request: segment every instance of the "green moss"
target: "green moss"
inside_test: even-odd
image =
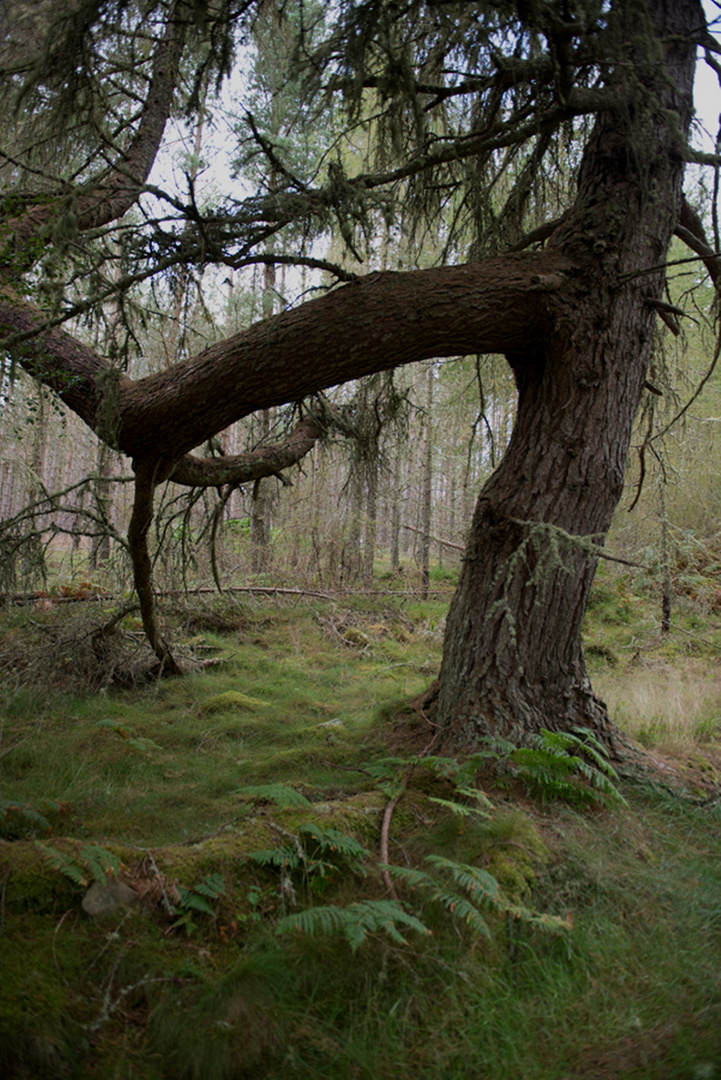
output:
[[[227,691],[220,694],[209,697],[203,703],[200,710],[203,715],[209,715],[225,711],[247,711],[254,712],[263,707],[267,707],[267,703],[235,691]]]

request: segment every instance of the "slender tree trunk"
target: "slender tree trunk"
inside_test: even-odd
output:
[[[364,585],[372,588],[376,547],[377,519],[378,460],[376,455],[366,463],[367,488],[366,499],[366,513],[364,533],[362,577]]]
[[[94,485],[93,498],[97,515],[105,520],[109,520],[111,509],[111,477],[112,471],[111,450],[105,442],[99,439],[96,466],[98,478]],[[110,536],[108,531],[104,533],[93,536],[88,561],[89,570],[94,571],[106,564],[110,556]]]
[[[268,569],[271,525],[270,520],[271,511],[270,480],[260,479],[254,484],[251,515],[251,535],[253,559],[253,572],[257,574],[265,573]],[[275,263],[267,262],[264,269],[262,301],[263,319],[271,317],[275,311],[277,284]],[[261,438],[267,439],[270,429],[270,410],[264,409],[261,413]],[[275,190],[278,181],[272,172],[268,185],[271,191]],[[274,245],[272,237],[266,245],[266,254],[272,256],[274,249]]]
[[[364,506],[364,491],[362,463],[358,462],[354,465],[350,485],[350,496],[349,505],[350,519],[348,537],[343,549],[342,564],[341,570],[343,583],[347,584],[357,580],[361,570],[361,550],[362,522]]]
[[[135,460],[133,464],[135,475],[134,502],[128,530],[128,543],[134,571],[134,581],[140,607],[142,623],[147,638],[165,674],[179,675],[183,673],[159,630],[152,581],[152,562],[148,546],[148,535],[153,518],[157,462],[150,460]]]
[[[666,502],[665,482],[661,477],[659,484],[661,539],[662,585],[662,607],[661,632],[664,636],[670,631],[672,602],[672,593],[669,556],[668,533],[668,524]]]
[[[433,365],[428,365],[427,369],[425,437],[423,451],[423,461],[421,503],[421,594],[423,600],[427,598],[429,589],[430,569],[431,527],[432,505],[432,463],[433,443],[432,420],[433,394]]]
[[[269,489],[270,479],[260,479],[255,482],[253,489],[251,508],[251,525],[252,567],[253,573],[259,574],[264,573],[268,570],[269,559],[271,498]],[[269,433],[270,421],[269,410],[263,410],[261,417],[262,430],[264,438]]]
[[[567,730],[584,724],[613,747],[619,740],[602,702],[593,694],[584,663],[580,632],[597,560],[569,537],[595,538],[602,543],[621,494],[628,449],[649,360],[655,318],[653,306],[663,295],[665,258],[681,205],[682,155],[674,151],[676,136],[664,108],[679,111],[684,125],[690,121],[694,50],[680,38],[700,16],[695,0],[656,0],[657,32],[667,35],[667,68],[656,59],[656,42],[650,34],[644,59],[654,75],[658,106],[641,97],[635,110],[600,117],[582,163],[576,207],[550,241],[585,263],[557,306],[553,328],[534,350],[507,356],[518,386],[518,412],[510,444],[501,465],[481,490],[459,586],[448,617],[442,670],[428,702],[444,731],[442,742],[446,751],[472,746],[485,736],[500,736],[516,743],[528,742],[541,728]]]

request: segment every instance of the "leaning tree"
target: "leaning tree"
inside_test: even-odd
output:
[[[486,733],[524,741],[542,726],[557,730],[583,724],[613,744],[614,730],[586,675],[580,629],[601,545],[621,494],[633,424],[644,390],[658,318],[672,324],[680,314],[667,295],[667,254],[674,233],[687,243],[703,272],[718,280],[718,258],[683,190],[685,166],[694,161],[717,169],[721,157],[696,153],[689,144],[694,70],[699,47],[718,73],[717,51],[699,0],[407,0],[346,0],[340,3],[273,0],[71,0],[63,6],[7,0],[0,49],[4,78],[0,319],[6,356],[53,391],[107,442],[132,459],[136,487],[128,539],[146,633],[169,671],[178,667],[156,624],[148,542],[155,486],[169,478],[178,484],[220,487],[275,473],[303,457],[322,431],[322,415],[307,406],[289,438],[243,457],[205,458],[191,452],[216,433],[255,410],[308,399],[337,383],[427,358],[496,353],[505,355],[518,387],[517,419],[505,458],[480,493],[458,588],[447,623],[442,669],[426,701],[448,750],[471,746]],[[135,380],[62,326],[92,319],[112,294],[117,304],[176,267],[243,267],[270,260],[316,268],[334,287],[160,372]],[[251,43],[260,10],[284,23],[278,41],[292,42],[284,61],[299,91],[296,133],[331,124],[335,141],[306,161],[241,108],[233,133],[265,158],[273,186],[203,206],[190,176],[186,191],[166,190],[154,177],[170,117],[193,116],[211,79],[219,86]],[[381,221],[413,238],[424,221],[434,234],[435,264],[425,269],[362,273],[364,235]],[[324,239],[335,229],[350,255],[341,267],[322,258]],[[290,229],[295,237],[292,257],[271,241]],[[356,133],[362,133],[373,152],[358,158]],[[122,257],[122,273],[102,271]]]

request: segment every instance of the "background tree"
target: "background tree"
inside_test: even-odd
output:
[[[450,612],[440,681],[427,703],[448,747],[458,749],[489,733],[522,741],[539,729],[587,724],[612,742],[614,733],[585,673],[580,630],[598,553],[620,495],[633,424],[644,391],[656,318],[672,316],[665,293],[667,251],[675,229],[717,277],[718,261],[683,193],[696,48],[715,51],[698,0],[635,0],[447,5],[356,3],[328,10],[324,28],[300,6],[293,57],[304,79],[304,125],[334,107],[344,119],[347,140],[371,132],[374,153],[360,172],[346,169],[339,141],[322,174],[302,175],[279,143],[255,135],[276,187],[200,211],[193,192],[164,191],[149,181],[173,104],[193,114],[204,79],[229,73],[235,49],[261,9],[253,0],[223,0],[211,9],[199,0],[160,0],[144,6],[79,1],[61,14],[47,14],[37,50],[7,40],[6,108],[16,119],[7,132],[0,311],[6,351],[134,463],[135,495],[128,536],[146,633],[166,668],[178,669],[155,619],[147,537],[159,482],[219,487],[276,473],[305,454],[321,432],[321,417],[305,410],[294,433],[276,445],[235,457],[201,458],[190,451],[243,415],[305,398],[337,383],[421,359],[492,353],[505,354],[518,388],[518,410],[508,452],[479,497],[459,589]],[[279,314],[147,378],[134,380],[60,327],[67,320],[92,316],[108,298],[179,266],[245,267],[270,263],[314,267],[350,284]],[[356,263],[378,225],[402,203],[405,228],[439,237],[442,266],[359,277],[321,257],[321,239],[336,228]],[[272,238],[303,225],[302,239],[291,256],[268,250]],[[112,283],[100,272],[120,240],[127,269]],[[561,157],[578,162],[572,186],[566,174],[548,193]],[[559,217],[538,223],[556,197],[566,199]],[[138,224],[122,224],[132,208]]]

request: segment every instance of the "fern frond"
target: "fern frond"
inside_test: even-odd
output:
[[[179,903],[182,908],[195,910],[215,918],[215,913],[208,901],[204,897],[197,894],[194,890],[179,886],[178,891],[180,895],[180,899]]]
[[[272,784],[248,786],[238,789],[235,793],[243,796],[275,802],[280,808],[293,807],[309,807],[313,805],[306,796],[287,785],[277,783]]]
[[[0,799],[0,821],[6,821],[10,814],[17,813],[29,823],[40,827],[43,832],[48,833],[52,831],[50,823],[40,810],[25,803],[19,803],[13,800]]]
[[[475,903],[484,902],[496,904],[499,898],[500,890],[497,880],[485,870],[468,864],[462,864],[438,855],[430,855],[425,858],[430,864],[448,873],[454,882],[466,891]]]
[[[302,836],[309,836],[315,839],[321,852],[331,854],[352,862],[369,857],[372,853],[358,841],[352,837],[330,827],[323,827],[313,823],[300,825],[299,832]]]
[[[523,906],[515,905],[508,905],[504,910],[506,914],[544,932],[555,934],[570,932],[573,928],[573,923],[570,916],[565,919],[559,916],[552,916],[544,913],[540,914],[531,911]]]
[[[217,873],[213,873],[208,875],[198,884],[194,888],[195,892],[200,893],[212,899],[217,899],[226,894],[226,886],[223,877]]]
[[[437,886],[437,879],[436,879],[424,871],[412,868],[386,864],[380,864],[379,867],[382,871],[388,871],[394,880],[399,881],[411,888],[418,891],[429,890]]]
[[[398,927],[426,934],[431,933],[418,918],[405,912],[401,905],[394,901],[360,901],[345,908],[329,905],[311,908],[281,919],[276,927],[276,935],[298,931],[316,935],[342,933],[354,953],[366,940],[368,935],[382,931],[398,944],[407,944]]]
[[[120,873],[121,863],[117,856],[97,844],[88,844],[81,847],[78,858],[74,858],[56,848],[35,840],[35,846],[50,863],[53,868],[63,874],[77,885],[87,887],[90,881],[105,882],[108,877],[116,878]]]
[[[83,861],[87,866],[93,881],[103,882],[108,878],[117,878],[121,868],[121,862],[119,858],[99,845],[95,844],[88,844],[81,847],[80,854]]]
[[[48,861],[53,868],[63,874],[77,885],[87,887],[89,881],[84,869],[77,861],[63,852],[39,841],[35,841],[35,846]]]
[[[271,849],[263,849],[249,853],[244,857],[263,866],[269,866],[279,869],[297,869],[301,864],[301,858],[296,849],[288,845]]]
[[[429,898],[434,901],[440,902],[453,917],[464,921],[471,930],[483,937],[490,937],[490,931],[485,920],[476,907],[472,902],[459,894],[442,889],[437,889]]]

